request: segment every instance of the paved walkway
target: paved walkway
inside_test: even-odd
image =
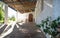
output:
[[[10,34],[3,38],[45,38],[45,36],[41,30],[35,26],[35,23],[26,23],[22,25],[19,24],[19,23],[15,25],[13,30]],[[10,27],[11,27],[11,26],[10,25]]]

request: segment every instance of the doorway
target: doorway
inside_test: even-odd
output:
[[[28,21],[31,22],[33,22],[33,14],[30,13],[28,17]]]

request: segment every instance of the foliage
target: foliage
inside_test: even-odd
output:
[[[15,21],[15,17],[13,15],[10,19],[9,17],[9,20]]]
[[[56,18],[58,19],[52,20],[50,19],[52,18],[47,18],[44,20],[42,20],[42,23],[38,25],[37,26],[41,28],[42,27],[44,32],[45,32],[46,35],[47,33],[53,37],[50,38],[57,38],[55,37],[58,33],[58,32],[56,28],[58,27],[59,24],[60,26],[60,17]]]
[[[0,23],[4,22],[4,14],[3,5],[4,4],[0,3]]]

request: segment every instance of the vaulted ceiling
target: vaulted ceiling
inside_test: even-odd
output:
[[[22,13],[31,12],[35,11],[36,1],[38,0],[3,0],[3,2],[4,2],[14,9],[20,11]]]

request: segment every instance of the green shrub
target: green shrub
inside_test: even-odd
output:
[[[3,23],[4,21],[4,14],[3,5],[4,4],[0,3],[0,23]]]
[[[15,21],[15,17],[13,15],[10,19],[9,17],[9,20]]]
[[[42,20],[41,24],[37,25],[37,26],[41,28],[42,26],[44,33],[45,31],[45,34],[49,33],[47,34],[51,35],[51,38],[56,38],[56,36],[58,33],[57,29],[55,29],[59,26],[57,25],[60,25],[60,17],[58,17],[58,18],[54,20],[50,20],[50,18],[46,18],[45,20]]]

